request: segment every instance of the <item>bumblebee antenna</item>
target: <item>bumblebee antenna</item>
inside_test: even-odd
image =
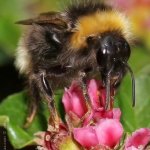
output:
[[[132,82],[132,107],[136,106],[135,105],[135,80],[133,72],[130,66],[125,62],[121,61],[125,66],[129,72],[131,76]]]

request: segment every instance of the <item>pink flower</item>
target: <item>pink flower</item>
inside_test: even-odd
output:
[[[66,88],[62,99],[63,105],[64,103],[65,110],[68,116],[66,118],[66,126],[62,125],[64,124],[59,124],[59,128],[55,131],[55,126],[51,126],[45,134],[44,139],[44,143],[39,141],[39,145],[40,145],[48,150],[53,150],[58,149],[59,146],[61,146],[60,143],[66,147],[68,147],[69,146],[67,142],[67,137],[76,145],[77,149],[81,147],[82,148],[97,150],[101,149],[106,150],[114,148],[119,143],[123,133],[123,128],[120,122],[119,123],[120,120],[121,112],[119,108],[112,108],[108,110],[105,109],[106,90],[105,89],[101,84],[100,82],[93,79],[89,81],[87,85],[88,89],[88,93],[91,101],[92,106],[88,109],[86,105],[85,99],[83,95],[83,92],[78,83],[74,81],[69,89]],[[111,98],[111,102],[113,102],[113,98],[114,92],[112,89]],[[73,142],[76,141],[75,143]]]
[[[84,147],[89,148],[95,146],[100,145],[108,147],[113,148],[118,144],[122,136],[123,132],[123,128],[121,124],[118,120],[114,119],[102,119],[94,126],[92,126],[80,128],[76,128],[73,130],[73,134],[75,139],[79,143]]]
[[[144,149],[144,148],[150,141],[150,129],[146,128],[142,128],[138,130],[133,133],[131,137],[127,138],[125,145],[125,150],[132,150],[136,149],[134,150],[141,148],[139,149]]]
[[[79,126],[78,126],[80,128],[75,128],[73,130],[74,139],[82,146],[86,148],[90,148],[92,147],[96,148],[100,146],[109,148],[113,148],[114,147],[118,144],[123,133],[123,129],[121,123],[119,122],[121,114],[121,112],[119,108],[114,108],[109,110],[105,110],[105,106],[106,92],[105,88],[102,86],[100,82],[93,79],[89,81],[87,86],[88,90],[88,93],[91,101],[92,107],[89,111],[89,114],[84,118],[83,123],[79,121],[86,113],[88,111],[86,106],[84,97],[81,89],[77,83],[78,82],[73,82],[70,88],[69,89],[65,89],[65,92],[62,99],[66,112],[69,116],[74,126],[74,127],[78,127],[76,125],[80,122]],[[112,97],[111,101],[113,101],[113,97],[114,91],[112,90],[113,93],[111,93]],[[75,122],[73,121],[77,121],[77,123],[73,123]],[[76,116],[73,115],[75,114]]]
[[[70,88],[69,89],[65,89],[65,91],[62,99],[63,105],[64,103],[65,111],[69,114],[71,112],[78,116],[80,118],[84,116],[84,115],[87,111],[87,109],[83,94],[81,89],[77,83],[78,82],[73,82]]]

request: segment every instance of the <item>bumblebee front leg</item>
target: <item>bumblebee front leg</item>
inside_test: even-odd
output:
[[[80,72],[79,73],[81,86],[85,100],[86,100],[86,105],[87,103],[88,108],[91,108],[91,103],[90,98],[88,94],[87,83],[87,76],[86,72],[82,71]]]
[[[83,93],[86,103],[86,105],[88,109],[87,113],[81,118],[81,123],[88,117],[91,112],[91,107],[92,107],[90,98],[88,94],[87,83],[87,76],[86,72],[83,72],[83,71],[79,73],[81,86]]]
[[[57,112],[55,103],[54,98],[54,96],[51,86],[50,86],[45,74],[43,72],[40,76],[41,84],[42,88],[42,92],[44,95],[44,99],[45,97],[48,103],[48,106],[50,110],[50,114],[51,116],[49,122],[53,126],[57,129],[58,128],[57,126],[59,123],[59,117]]]

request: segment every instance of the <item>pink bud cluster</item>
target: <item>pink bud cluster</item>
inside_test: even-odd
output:
[[[121,112],[119,108],[115,108],[108,110],[105,109],[105,98],[106,92],[101,83],[93,79],[88,82],[87,87],[88,93],[90,100],[91,104],[91,108],[89,110],[86,104],[86,100],[84,98],[83,93],[80,87],[77,83],[78,82],[73,82],[70,88],[65,90],[62,101],[64,105],[66,113],[70,116],[72,122],[76,122],[73,120],[80,120],[85,116],[86,116],[83,120],[78,126],[74,126],[73,131],[73,136],[76,141],[85,148],[90,149],[98,146],[99,145],[108,148],[113,148],[118,144],[119,144],[121,138],[123,134],[123,129],[122,125],[119,120],[120,120]]]
[[[121,114],[121,110],[118,108],[113,108],[113,97],[114,91],[112,90],[111,96],[111,101],[112,107],[108,110],[105,109],[106,90],[99,81],[92,79],[87,84],[87,90],[89,97],[89,99],[91,106],[87,105],[87,101],[84,97],[83,92],[79,84],[75,80],[72,84],[68,90],[66,87],[62,100],[66,114],[66,124],[60,122],[58,126],[60,126],[56,132],[54,126],[49,126],[52,128],[47,131],[43,137],[41,144],[43,149],[41,150],[69,150],[67,149],[74,150],[107,150],[118,149],[129,150],[145,150],[145,146],[146,148],[150,142],[150,129],[146,128],[142,128],[136,131],[124,141],[122,141],[124,130],[122,125],[120,121]],[[74,149],[67,143],[68,139],[71,139],[71,146],[73,141]]]

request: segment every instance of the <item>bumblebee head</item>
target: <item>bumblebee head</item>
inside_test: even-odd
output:
[[[93,49],[95,51],[96,55],[96,59],[99,70],[101,74],[103,84],[106,88],[107,93],[106,96],[107,101],[109,101],[110,97],[110,91],[111,87],[115,88],[119,85],[127,70],[129,70],[132,76],[133,92],[133,106],[134,104],[134,80],[132,71],[128,65],[127,62],[130,56],[130,48],[129,44],[131,40],[131,35],[130,26],[127,18],[123,15],[115,11],[111,10],[104,10],[100,11],[97,11],[93,13],[86,16],[83,16],[78,19],[76,24],[76,28],[74,29],[74,33],[71,39],[71,45],[75,51],[83,51],[81,50],[85,48],[85,49],[89,50]]]
[[[133,73],[127,62],[130,56],[131,51],[128,42],[121,36],[118,34],[107,33],[101,36],[99,43],[99,48],[97,52],[96,57],[99,68],[104,86],[106,87],[106,103],[107,101],[106,108],[107,108],[109,104],[108,105],[110,98],[110,94],[111,88],[117,88],[125,74],[127,70],[131,73],[132,80],[133,104],[134,107],[135,103],[135,83]]]

